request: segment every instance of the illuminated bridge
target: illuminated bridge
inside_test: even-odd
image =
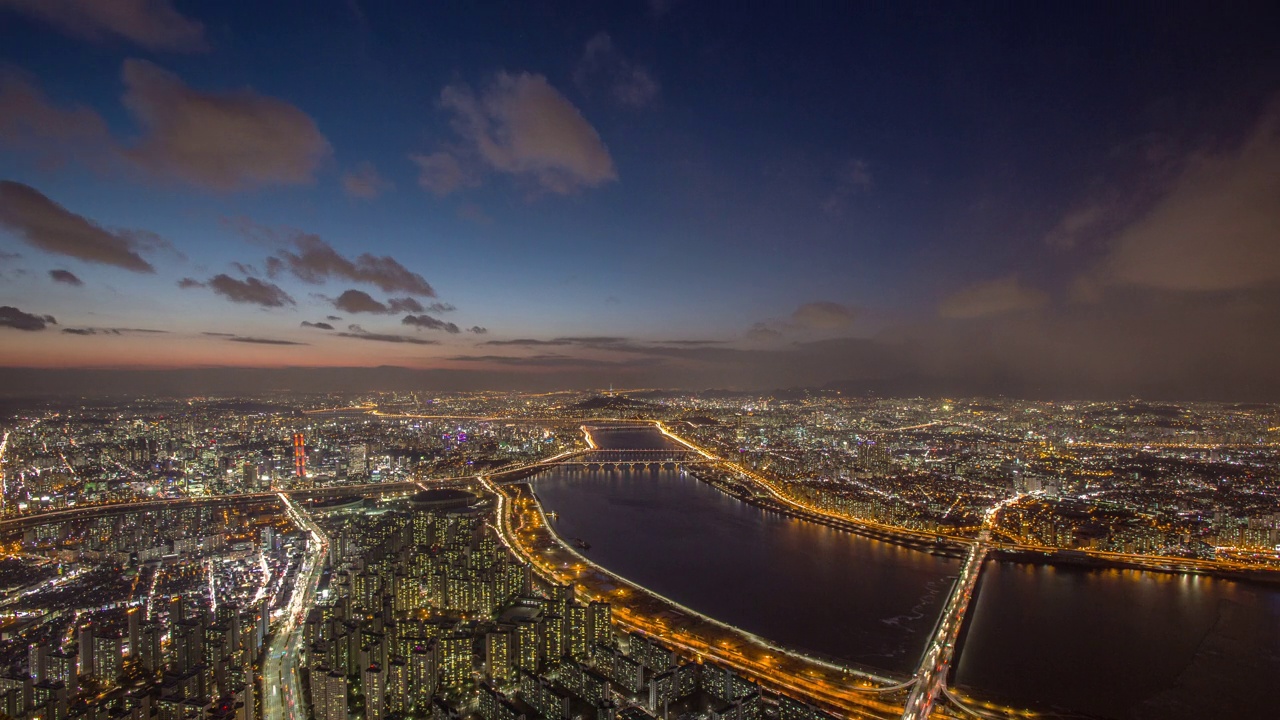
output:
[[[681,465],[708,464],[710,460],[696,452],[678,449],[662,449],[642,450],[638,449],[610,450],[595,449],[583,452],[554,462],[555,465],[568,466],[583,466],[594,469],[609,469],[633,467],[673,467]]]

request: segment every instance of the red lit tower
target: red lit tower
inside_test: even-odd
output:
[[[297,478],[305,478],[306,457],[305,442],[305,437],[303,433],[299,432],[294,434],[293,438],[294,456],[295,472]]]

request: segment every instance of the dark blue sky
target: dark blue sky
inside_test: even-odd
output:
[[[110,13],[93,0],[0,0],[0,307],[1,363],[11,367],[396,366],[433,371],[432,382],[470,386],[605,384],[768,387],[832,383],[891,391],[1265,396],[1276,388],[1263,355],[1280,350],[1276,330],[1280,273],[1280,55],[1276,11],[1264,3],[1039,4],[823,3],[748,8],[737,2],[438,3],[319,0],[291,3],[120,1]]]

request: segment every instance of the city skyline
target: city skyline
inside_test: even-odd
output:
[[[109,14],[93,3],[2,1],[0,19],[0,393],[421,389],[636,387],[765,389],[805,386],[878,393],[1259,400],[1280,398],[1272,360],[1280,350],[1280,171],[1280,56],[1268,32],[1276,12],[1261,2],[1226,9],[1114,7],[733,9],[695,3],[574,4],[555,11],[514,3],[441,7],[353,2],[247,5],[128,1]]]
[[[127,716],[132,720],[169,720],[182,708],[227,720],[595,717],[604,720],[825,720],[859,718],[1184,718],[1265,716],[1280,645],[1280,513],[1276,501],[1280,406],[1262,403],[1057,402],[680,393],[326,393],[19,403],[0,426],[0,576],[11,637],[0,645],[0,706],[14,718]]]

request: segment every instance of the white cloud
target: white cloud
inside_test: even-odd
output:
[[[500,172],[532,178],[542,189],[561,194],[569,194],[617,179],[617,175],[611,156],[595,130],[575,106],[540,75],[525,73],[515,74],[501,73],[479,97],[466,86],[447,86],[441,93],[442,106],[454,113],[454,127],[487,167]],[[444,160],[437,153],[430,156],[433,169],[439,171]],[[440,182],[439,187],[447,187],[449,182]]]

